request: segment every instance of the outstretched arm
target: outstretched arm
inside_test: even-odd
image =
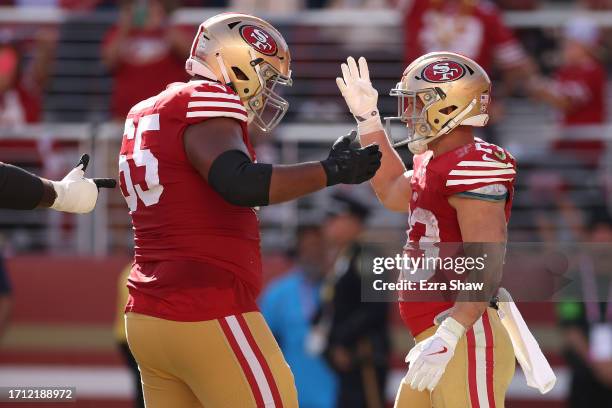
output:
[[[7,164],[0,163],[0,208],[12,209],[29,210],[36,208],[50,208],[60,211],[79,213],[86,213],[92,211],[96,204],[99,188],[115,188],[116,182],[112,179],[88,179],[83,176],[89,161],[89,155],[83,155],[77,166],[60,181],[51,181],[37,176],[18,167]]]
[[[351,112],[358,123],[359,138],[361,145],[367,145],[375,143],[379,146],[382,154],[382,161],[381,168],[371,180],[371,184],[380,202],[387,208],[393,211],[408,212],[411,193],[411,188],[410,184],[412,172],[407,171],[401,159],[393,147],[383,127],[377,107],[378,94],[371,84],[367,62],[362,56],[359,60],[359,67],[353,57],[349,57],[346,64],[341,65],[343,78],[336,78],[337,84]]]
[[[365,181],[372,177],[380,165],[380,154],[376,145],[360,149],[354,149],[349,146],[351,140],[347,137],[339,139],[334,145],[328,158],[320,162],[310,162],[287,165],[275,165],[252,162],[243,140],[241,127],[235,120],[227,118],[214,118],[188,127],[184,135],[184,146],[189,161],[214,190],[218,192],[225,200],[235,205],[252,207],[279,203],[295,199],[338,183],[357,184]]]

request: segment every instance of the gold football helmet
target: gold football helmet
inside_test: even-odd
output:
[[[266,132],[272,130],[280,121],[288,110],[289,103],[275,92],[276,85],[291,86],[290,53],[284,38],[272,25],[261,19],[250,15],[234,13],[223,13],[210,18],[201,24],[193,43],[190,55],[186,62],[186,71],[191,75],[197,75],[222,82],[232,87],[240,97],[249,114],[249,120]]]
[[[491,82],[485,70],[474,61],[464,56],[448,52],[433,52],[420,57],[409,65],[404,72],[401,80],[389,94],[398,98],[398,116],[386,118],[388,126],[391,120],[399,120],[405,123],[409,131],[408,138],[396,145],[408,144],[409,149],[415,154],[419,154],[427,150],[427,144],[461,125],[481,127],[487,124],[489,117],[487,111],[490,100]]]

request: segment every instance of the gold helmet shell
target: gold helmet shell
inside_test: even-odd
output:
[[[490,100],[491,82],[485,70],[470,58],[450,52],[432,52],[417,59],[406,68],[400,82],[391,90],[390,95],[398,98],[398,113],[396,117],[387,118],[388,121],[395,119],[404,122],[409,130],[409,138],[398,144],[407,144],[413,153],[418,154],[427,150],[428,143],[462,125],[480,127],[485,126],[489,119],[488,108]]]
[[[288,110],[289,103],[274,91],[277,85],[291,86],[290,53],[284,38],[272,25],[260,18],[246,14],[232,13],[222,13],[208,19],[200,25],[192,46],[190,55],[186,62],[186,71],[192,76],[197,75],[228,84],[237,92],[249,114],[249,120],[266,132],[271,130],[277,125]]]

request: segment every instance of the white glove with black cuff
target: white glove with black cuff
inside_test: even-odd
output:
[[[336,82],[339,89],[346,102],[349,109],[355,118],[358,124],[358,130],[360,135],[383,130],[383,127],[377,107],[378,93],[370,81],[369,70],[365,57],[360,57],[358,62],[359,66],[353,57],[348,57],[347,63],[343,63],[341,67],[343,78],[336,78]]]

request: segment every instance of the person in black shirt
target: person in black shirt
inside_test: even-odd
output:
[[[612,265],[612,255],[609,250],[612,239],[612,219],[604,207],[591,213],[592,218],[587,229],[587,238],[592,245],[585,246],[584,253],[578,255],[579,279],[575,285],[582,293],[573,296],[558,304],[558,314],[564,337],[564,357],[571,371],[571,380],[567,407],[593,407],[608,406],[612,398],[612,352],[610,346],[612,342],[612,286],[610,282],[610,265]],[[575,299],[583,299],[580,303]]]
[[[324,353],[331,367],[337,372],[339,380],[338,408],[381,408],[385,406],[384,394],[388,364],[389,341],[387,329],[388,311],[388,303],[362,302],[361,297],[362,279],[366,279],[365,271],[359,270],[367,249],[358,241],[370,211],[367,206],[348,195],[335,195],[331,213],[325,223],[324,229],[328,246],[333,253],[333,265],[322,288],[322,307],[315,327],[327,327],[326,346]]]

